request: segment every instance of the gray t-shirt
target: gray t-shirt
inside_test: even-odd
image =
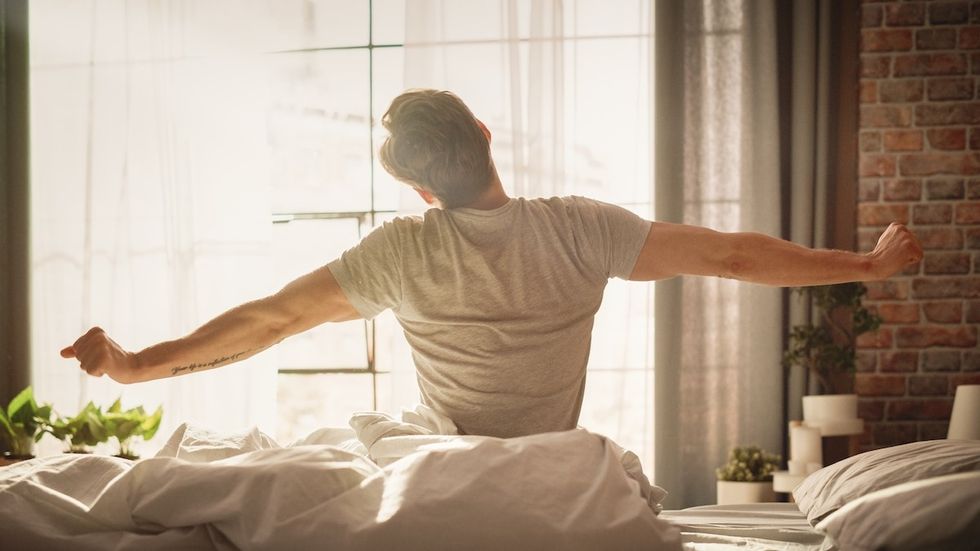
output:
[[[575,428],[581,410],[593,322],[609,277],[628,278],[650,229],[651,223],[620,207],[580,197],[558,197],[547,199],[515,198],[496,210],[432,209],[420,217],[401,217],[382,225],[328,266],[354,308],[368,320],[390,307],[403,328],[412,349],[422,401],[452,419],[463,433],[507,437]]]

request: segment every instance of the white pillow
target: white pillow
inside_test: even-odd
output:
[[[858,551],[885,549],[891,551],[933,549],[948,551],[967,551],[977,549],[980,544],[980,472],[969,472],[943,476],[902,484],[871,493],[842,507],[817,524],[816,528],[830,535],[839,548]]]
[[[794,490],[793,494],[799,508],[813,525],[846,504],[872,492],[907,482],[950,474],[980,470],[980,440],[934,440],[908,444],[875,450],[851,457],[817,471],[809,476]]]

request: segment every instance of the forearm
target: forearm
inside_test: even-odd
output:
[[[874,271],[874,263],[868,255],[838,250],[812,249],[790,242],[756,233],[735,233],[726,235],[731,244],[729,254],[722,264],[728,271],[721,276],[755,283],[778,286],[799,286],[822,285],[876,279],[881,276]]]
[[[136,353],[135,382],[152,380],[216,368],[245,359],[275,344],[284,338],[283,325],[265,303],[264,298],[234,308],[218,316],[185,337],[156,344]]]

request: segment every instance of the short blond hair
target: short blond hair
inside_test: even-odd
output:
[[[407,91],[395,98],[382,118],[382,125],[389,133],[379,151],[380,162],[384,168],[398,180],[427,190],[439,199],[445,208],[459,207],[474,201],[490,184],[494,174],[488,139],[477,119],[461,99],[451,92],[428,89],[416,89]]]

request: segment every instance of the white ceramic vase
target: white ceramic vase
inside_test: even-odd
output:
[[[771,481],[765,482],[748,482],[726,481],[719,480],[717,483],[717,504],[722,505],[754,503],[772,502],[776,501],[776,495],[773,489],[773,485]]]

